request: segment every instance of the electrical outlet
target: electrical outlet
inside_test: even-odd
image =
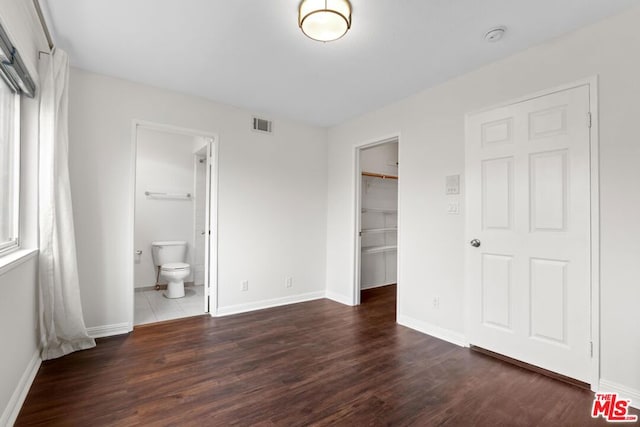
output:
[[[243,280],[241,283],[241,291],[248,291],[248,280]]]
[[[287,277],[286,280],[285,284],[286,288],[292,288],[293,286],[293,281],[292,277]]]
[[[439,309],[440,301],[439,302],[439,297],[434,297],[433,300],[433,308],[435,309]]]

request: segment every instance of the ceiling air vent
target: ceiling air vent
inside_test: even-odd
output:
[[[253,130],[255,131],[267,133],[271,133],[272,131],[272,121],[255,117],[253,119]]]

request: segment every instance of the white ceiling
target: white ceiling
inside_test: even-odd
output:
[[[83,69],[199,96],[248,109],[255,113],[282,116],[321,126],[331,126],[363,113],[380,107],[531,46],[617,13],[637,4],[637,0],[351,0],[353,7],[353,28],[340,40],[324,44],[305,37],[297,26],[297,0],[40,0],[56,45],[70,53],[72,65]],[[503,24],[509,29],[501,42],[489,44],[482,37],[487,29]]]

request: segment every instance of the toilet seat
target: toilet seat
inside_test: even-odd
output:
[[[177,262],[178,263],[171,263],[163,264],[161,267],[161,271],[169,272],[170,271],[176,271],[188,269],[190,266],[188,265],[190,264]]]

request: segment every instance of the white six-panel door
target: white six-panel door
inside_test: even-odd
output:
[[[590,268],[590,142],[589,87],[585,85],[488,111],[468,116],[466,144],[468,302],[468,337],[471,344],[586,382],[590,382],[591,357],[590,340],[591,273]]]

